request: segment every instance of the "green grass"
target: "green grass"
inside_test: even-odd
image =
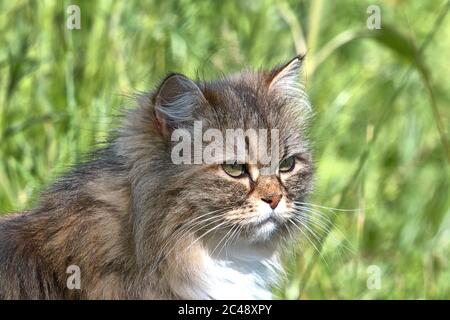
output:
[[[188,0],[178,1],[10,1],[0,0],[0,213],[27,208],[34,203],[40,189],[78,160],[82,154],[104,140],[109,129],[117,124],[115,117],[120,109],[135,104],[127,96],[138,90],[150,90],[160,77],[171,71],[210,78],[248,66],[256,67],[269,66],[287,60],[305,47],[309,49],[305,71],[306,86],[316,110],[312,133],[317,167],[317,181],[312,203],[356,211],[332,211],[321,209],[336,226],[327,237],[325,233],[320,246],[321,256],[309,242],[300,243],[296,254],[286,259],[288,278],[285,285],[275,292],[281,298],[417,299],[450,298],[450,174],[449,167],[450,71],[448,61],[450,50],[450,17],[446,17],[449,6],[448,1],[378,1],[382,11],[382,30],[373,32],[366,28],[367,8],[372,1],[218,1],[213,2]],[[81,8],[81,30],[67,30],[65,7],[70,4],[79,4]],[[367,283],[372,264],[380,269],[381,288],[369,290]]]

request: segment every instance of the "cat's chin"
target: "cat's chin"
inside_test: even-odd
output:
[[[246,230],[239,235],[235,237],[230,241],[227,241],[223,236],[227,234],[227,230],[224,233],[212,235],[206,239],[206,242],[212,251],[216,253],[227,252],[227,250],[245,247],[252,248],[258,248],[275,249],[283,236],[282,227],[282,223],[273,218],[269,218],[253,224],[249,228],[248,224]]]
[[[251,243],[256,243],[265,242],[271,240],[277,232],[278,228],[279,228],[279,224],[274,218],[270,217],[258,223],[252,228],[252,232],[249,235],[249,239]]]

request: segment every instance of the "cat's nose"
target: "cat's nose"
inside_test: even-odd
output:
[[[282,195],[280,194],[271,194],[266,196],[262,198],[261,199],[261,200],[269,204],[269,206],[273,209],[275,209],[280,201],[282,197]]]

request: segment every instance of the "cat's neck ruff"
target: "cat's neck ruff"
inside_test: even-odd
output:
[[[264,246],[257,246],[244,243],[238,243],[223,249],[218,253],[205,251],[203,258],[203,266],[198,284],[201,292],[199,298],[220,299],[271,299],[272,297],[270,286],[278,281],[283,272],[277,252]]]

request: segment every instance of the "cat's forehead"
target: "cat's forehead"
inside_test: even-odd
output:
[[[230,130],[242,130],[247,133],[245,147],[247,151],[252,144],[257,155],[265,154],[267,149],[271,149],[273,143],[277,143],[279,152],[273,155],[276,161],[287,155],[303,153],[307,143],[303,135],[303,128],[297,117],[292,117],[293,110],[288,106],[283,105],[283,101],[272,97],[263,86],[257,76],[236,77],[230,81],[222,81],[213,84],[203,90],[209,102],[209,106],[202,115],[205,124],[204,129],[217,129],[222,132],[222,136],[226,138]],[[233,151],[234,157],[238,153],[234,147]]]
[[[260,75],[252,73],[243,73],[210,84],[204,87],[204,92],[209,102],[210,106],[209,110],[205,110],[204,117],[207,118],[209,125],[221,130],[230,129],[265,129],[270,130],[275,129],[280,131],[280,134],[286,134],[290,131],[296,130],[302,124],[297,121],[298,117],[290,117],[289,114],[296,113],[296,110],[279,99],[270,94],[264,84],[264,80]]]

